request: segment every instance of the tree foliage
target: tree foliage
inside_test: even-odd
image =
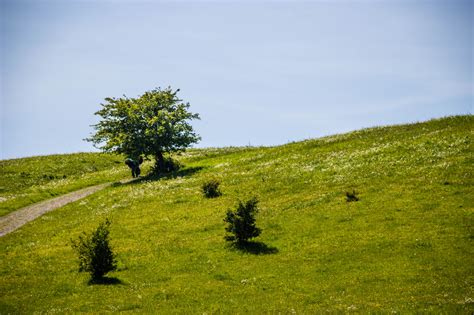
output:
[[[198,142],[200,138],[194,131],[189,122],[194,119],[199,119],[199,115],[189,112],[190,104],[182,101],[177,95],[180,89],[174,90],[169,87],[165,89],[158,88],[147,92],[137,98],[131,98],[124,96],[120,98],[105,98],[105,103],[101,104],[102,108],[94,114],[101,117],[100,123],[93,125],[95,132],[87,141],[93,142],[95,147],[99,148],[106,152],[112,152],[125,155],[136,159],[141,155],[155,157],[157,169],[161,171],[165,170],[165,160],[163,154],[182,151],[194,143]]]

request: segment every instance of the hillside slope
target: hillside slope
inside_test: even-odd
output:
[[[96,153],[78,153],[74,154],[53,155],[5,160],[0,160],[0,217],[24,206],[96,184],[118,180],[130,175],[123,163],[123,157],[112,155]]]
[[[417,124],[367,129],[350,133],[267,148],[234,148],[191,150],[179,157],[185,168],[172,176],[125,185],[116,185],[89,197],[48,214],[0,240],[0,312],[87,312],[130,311],[152,313],[260,313],[264,312],[307,313],[326,311],[396,312],[417,310],[470,313],[474,311],[474,224],[473,154],[474,116],[457,116]],[[119,270],[109,275],[116,278],[111,285],[87,285],[87,274],[77,273],[77,259],[69,244],[70,239],[95,228],[107,216],[111,221],[112,244],[118,255]],[[261,203],[257,223],[263,231],[254,246],[243,252],[225,245],[223,219],[227,209],[252,196],[257,196]],[[202,196],[200,186],[211,177],[221,180],[223,196],[208,200]],[[359,202],[346,202],[345,191],[358,191]]]

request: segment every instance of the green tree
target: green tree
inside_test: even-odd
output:
[[[189,112],[190,103],[183,103],[177,96],[179,89],[174,91],[169,87],[165,89],[158,88],[147,92],[137,98],[129,98],[125,96],[121,98],[105,98],[105,103],[101,104],[102,108],[94,114],[101,117],[100,123],[93,125],[95,132],[87,141],[93,142],[94,146],[106,152],[112,152],[126,155],[133,158],[137,158],[142,155],[155,157],[155,170],[162,171],[166,170],[164,154],[183,151],[192,144],[197,142],[201,139],[194,131],[189,122],[194,119],[199,119],[199,115]]]

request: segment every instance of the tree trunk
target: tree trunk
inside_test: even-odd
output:
[[[157,152],[155,155],[155,169],[156,169],[160,172],[165,172],[165,163],[164,158],[162,152]]]

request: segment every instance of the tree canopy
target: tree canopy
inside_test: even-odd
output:
[[[121,98],[105,97],[105,103],[101,104],[102,108],[94,114],[101,117],[100,122],[94,125],[95,133],[86,140],[92,142],[94,146],[106,152],[112,152],[125,155],[129,157],[136,158],[142,155],[155,157],[156,165],[161,172],[165,169],[163,154],[182,151],[201,139],[194,131],[190,123],[192,119],[200,119],[198,115],[189,111],[190,104],[178,98],[179,89],[174,90],[169,87],[165,89],[158,88],[146,92],[137,98],[130,98],[125,96]]]

